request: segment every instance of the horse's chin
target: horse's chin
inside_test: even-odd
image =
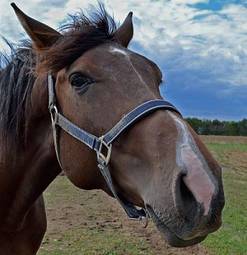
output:
[[[207,237],[207,235],[203,236],[196,237],[188,240],[184,240],[180,238],[177,234],[170,230],[168,226],[161,220],[152,208],[153,207],[148,206],[146,207],[148,212],[155,224],[158,229],[165,237],[165,238],[170,246],[177,247],[182,247],[191,246],[201,242],[202,241]]]

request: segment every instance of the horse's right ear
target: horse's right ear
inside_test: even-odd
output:
[[[17,7],[15,3],[10,3],[13,8],[21,24],[31,39],[37,49],[41,49],[48,48],[56,41],[62,36],[61,34],[52,28],[28,16]]]

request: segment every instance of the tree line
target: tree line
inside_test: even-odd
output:
[[[193,118],[186,118],[187,121],[198,134],[203,135],[215,135],[236,136],[247,136],[247,119],[244,119],[240,121],[221,121],[217,119],[212,120]]]

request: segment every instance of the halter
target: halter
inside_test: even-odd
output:
[[[95,136],[80,128],[74,124],[60,113],[58,111],[56,104],[55,86],[51,74],[48,74],[48,85],[49,109],[51,117],[53,133],[54,143],[57,159],[62,170],[62,165],[60,159],[58,136],[58,127],[59,127],[72,136],[96,152],[98,167],[108,186],[115,198],[116,198],[127,214],[130,219],[142,219],[148,217],[145,208],[137,209],[135,205],[127,201],[117,192],[113,183],[109,167],[110,157],[111,159],[112,144],[122,133],[139,120],[158,109],[171,110],[180,114],[178,110],[170,103],[164,100],[159,99],[147,101],[141,104],[128,113],[110,130],[105,134],[100,137]]]

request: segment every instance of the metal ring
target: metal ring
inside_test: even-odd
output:
[[[112,144],[110,144],[108,145],[104,140],[104,136],[101,136],[99,139],[100,143],[99,148],[96,152],[98,162],[101,164],[105,165],[109,165],[108,164],[110,160],[112,147]],[[103,152],[103,150],[107,150],[105,151],[106,153]]]
[[[53,104],[49,107],[49,109],[51,117],[52,124],[55,124],[57,121],[58,110],[56,106]]]

